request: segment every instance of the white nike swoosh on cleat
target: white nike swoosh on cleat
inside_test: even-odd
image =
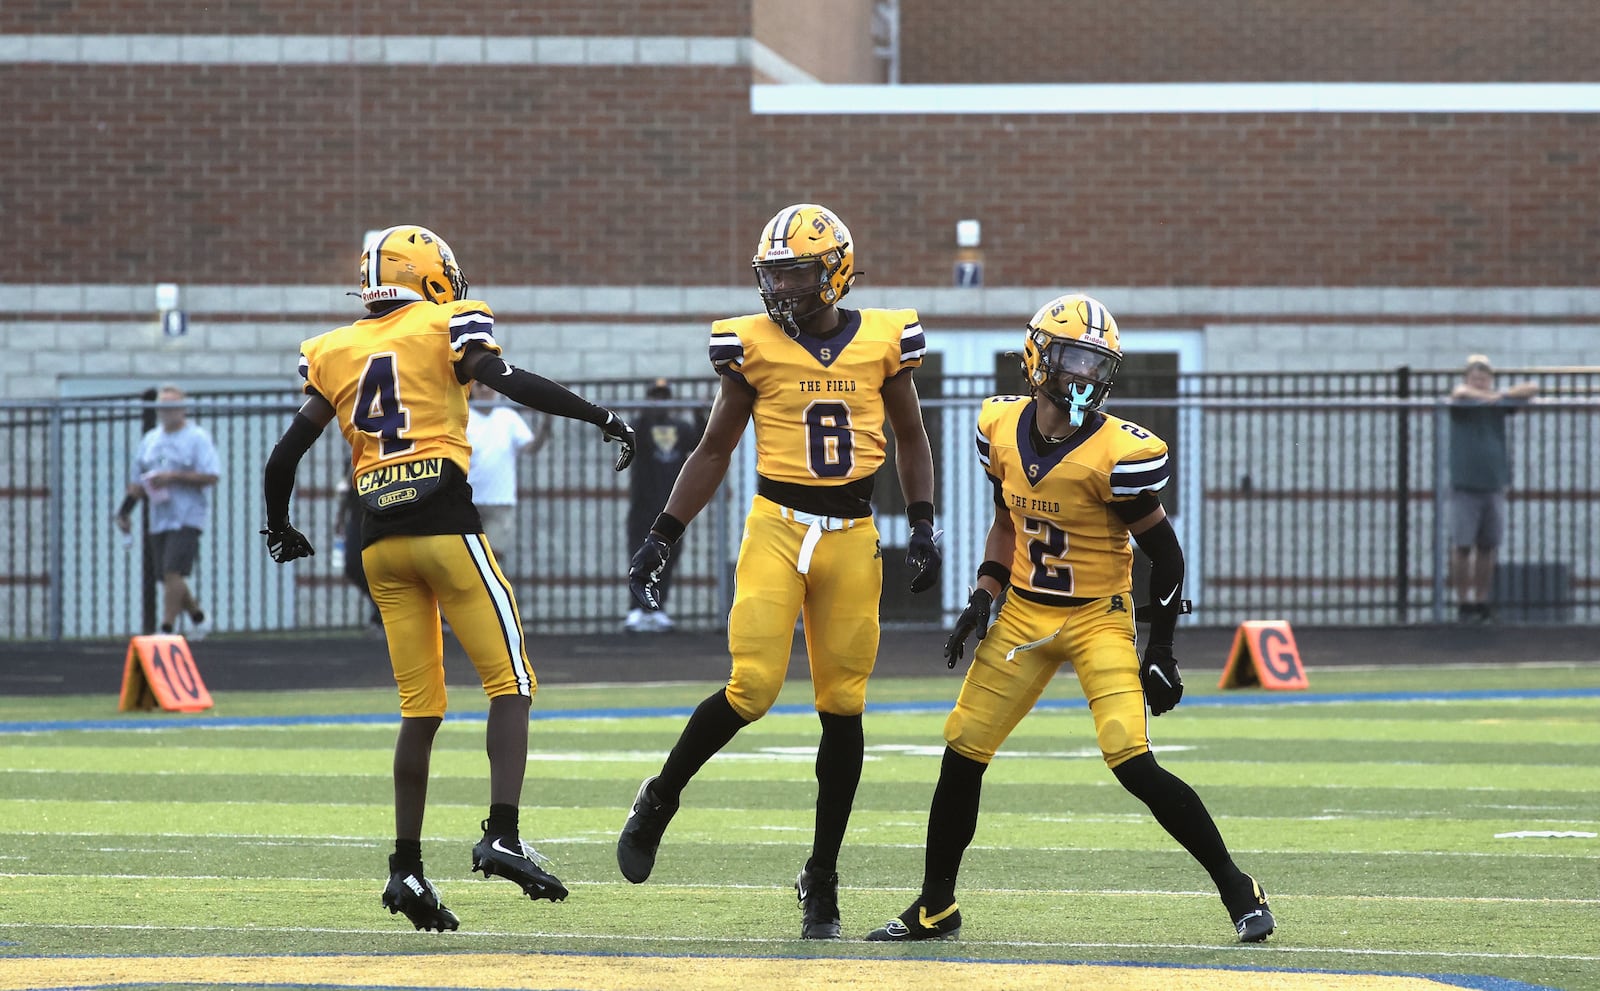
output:
[[[491,842],[491,849],[506,854],[510,856],[522,858],[523,854],[519,851],[513,851],[502,846],[499,839],[497,838]]]

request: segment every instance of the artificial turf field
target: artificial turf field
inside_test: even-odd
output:
[[[419,933],[378,906],[391,834],[389,766],[395,719],[389,691],[222,693],[208,715],[116,717],[110,697],[0,698],[0,989],[133,987],[634,988],[1208,988],[1600,988],[1600,722],[1600,664],[1313,670],[1310,694],[1216,693],[1214,672],[1191,671],[1185,705],[1151,724],[1160,757],[1207,800],[1239,862],[1267,886],[1280,929],[1265,946],[1239,946],[1208,879],[1103,768],[1073,679],[1060,677],[987,774],[979,832],[961,874],[962,940],[909,946],[801,943],[792,885],[809,847],[816,727],[805,682],[791,683],[775,713],[747,730],[691,784],[648,884],[628,886],[614,868],[614,838],[641,778],[653,772],[708,684],[550,686],[537,699],[522,829],[573,890],[567,903],[527,902],[513,886],[466,872],[487,797],[481,695],[460,686],[436,748],[423,857],[462,926],[456,934]],[[840,865],[845,933],[859,937],[914,898],[944,716],[959,681],[954,677],[874,680],[867,722],[868,765]]]

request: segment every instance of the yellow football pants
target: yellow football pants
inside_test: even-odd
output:
[[[1130,594],[1099,599],[1077,607],[1047,607],[1011,594],[976,651],[954,708],[947,720],[944,736],[951,749],[977,762],[988,763],[1012,730],[1033,707],[1061,665],[1069,662],[1075,669],[1095,722],[1097,741],[1105,762],[1111,768],[1149,750],[1145,701],[1139,675]]]
[[[823,532],[815,540],[805,575],[799,572],[809,526],[792,518],[778,504],[757,495],[747,517],[737,565],[735,597],[729,619],[729,644],[733,669],[725,692],[731,707],[749,721],[762,717],[775,702],[787,674],[797,616],[803,619],[817,711],[837,715],[856,715],[864,712],[867,680],[876,661],[879,639],[879,602],[883,580],[878,530],[870,517],[852,520],[848,528]]]
[[[443,717],[447,706],[440,617],[441,611],[479,674],[488,697],[516,694],[531,698],[538,686],[525,652],[521,622],[512,591],[482,534],[445,535],[385,537],[364,549],[362,559],[372,597],[380,610],[404,717]]]

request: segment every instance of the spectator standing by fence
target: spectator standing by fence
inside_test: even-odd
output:
[[[689,455],[698,443],[704,426],[699,417],[690,417],[682,411],[660,406],[639,411],[634,423],[642,441],[640,454],[629,477],[630,495],[628,522],[628,539],[630,548],[642,544],[658,514],[663,510],[673,487]],[[665,607],[668,590],[680,553],[672,556],[663,569],[660,585],[661,610],[650,613],[634,605],[624,620],[624,629],[629,633],[668,632],[675,626]],[[647,391],[646,399],[671,401],[673,394],[668,379],[658,378]]]
[[[495,552],[503,573],[514,583],[521,572],[521,547],[517,536],[518,458],[537,454],[549,439],[551,427],[549,415],[541,414],[538,431],[533,431],[517,411],[502,403],[496,403],[500,395],[480,382],[473,382],[466,432],[471,451],[468,479],[474,504],[478,509],[484,532]]]
[[[210,491],[220,478],[220,466],[215,446],[206,430],[187,421],[184,392],[175,385],[163,385],[158,391],[158,426],[147,432],[140,441],[125,498],[115,517],[115,525],[124,533],[132,533],[131,510],[142,499],[146,502],[152,561],[163,586],[161,633],[172,634],[180,614],[188,615],[187,638],[198,641],[209,631],[209,620],[187,582],[197,557],[200,537],[208,524]]]
[[[1449,430],[1453,583],[1457,592],[1459,620],[1489,622],[1492,618],[1491,594],[1496,555],[1505,533],[1506,493],[1511,480],[1506,430],[1506,418],[1539,391],[1536,382],[1523,382],[1501,392],[1494,388],[1494,370],[1487,356],[1475,353],[1468,357],[1463,379],[1450,393]]]

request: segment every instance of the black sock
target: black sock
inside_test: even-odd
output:
[[[174,633],[174,628],[172,623],[162,623],[160,626],[160,632],[163,634],[170,635]]]
[[[484,835],[492,837],[519,838],[519,811],[516,805],[496,803],[490,805],[489,815],[483,826]]]
[[[962,858],[974,835],[979,811],[982,777],[988,765],[966,758],[948,747],[944,751],[939,778],[930,809],[921,900],[930,910],[939,911],[953,903],[956,880]]]
[[[670,805],[676,803],[681,792],[688,782],[708,760],[723,748],[748,722],[731,707],[724,690],[719,690],[699,704],[670,753],[652,790],[655,798]]]
[[[847,716],[819,712],[822,729],[815,766],[818,790],[812,855],[806,869],[811,873],[826,876],[836,872],[838,856],[862,772],[864,737],[861,715]]]
[[[1210,875],[1226,903],[1241,896],[1244,875],[1233,862],[1218,829],[1202,801],[1190,786],[1158,764],[1153,754],[1146,752],[1116,767],[1113,772],[1123,786],[1147,805],[1160,825],[1189,852]]]
[[[189,616],[192,622],[196,624],[200,624],[204,623],[206,617],[204,611],[197,608],[189,613]]]
[[[422,865],[420,840],[397,839],[395,841],[395,850],[394,861],[395,867],[420,870]]]

